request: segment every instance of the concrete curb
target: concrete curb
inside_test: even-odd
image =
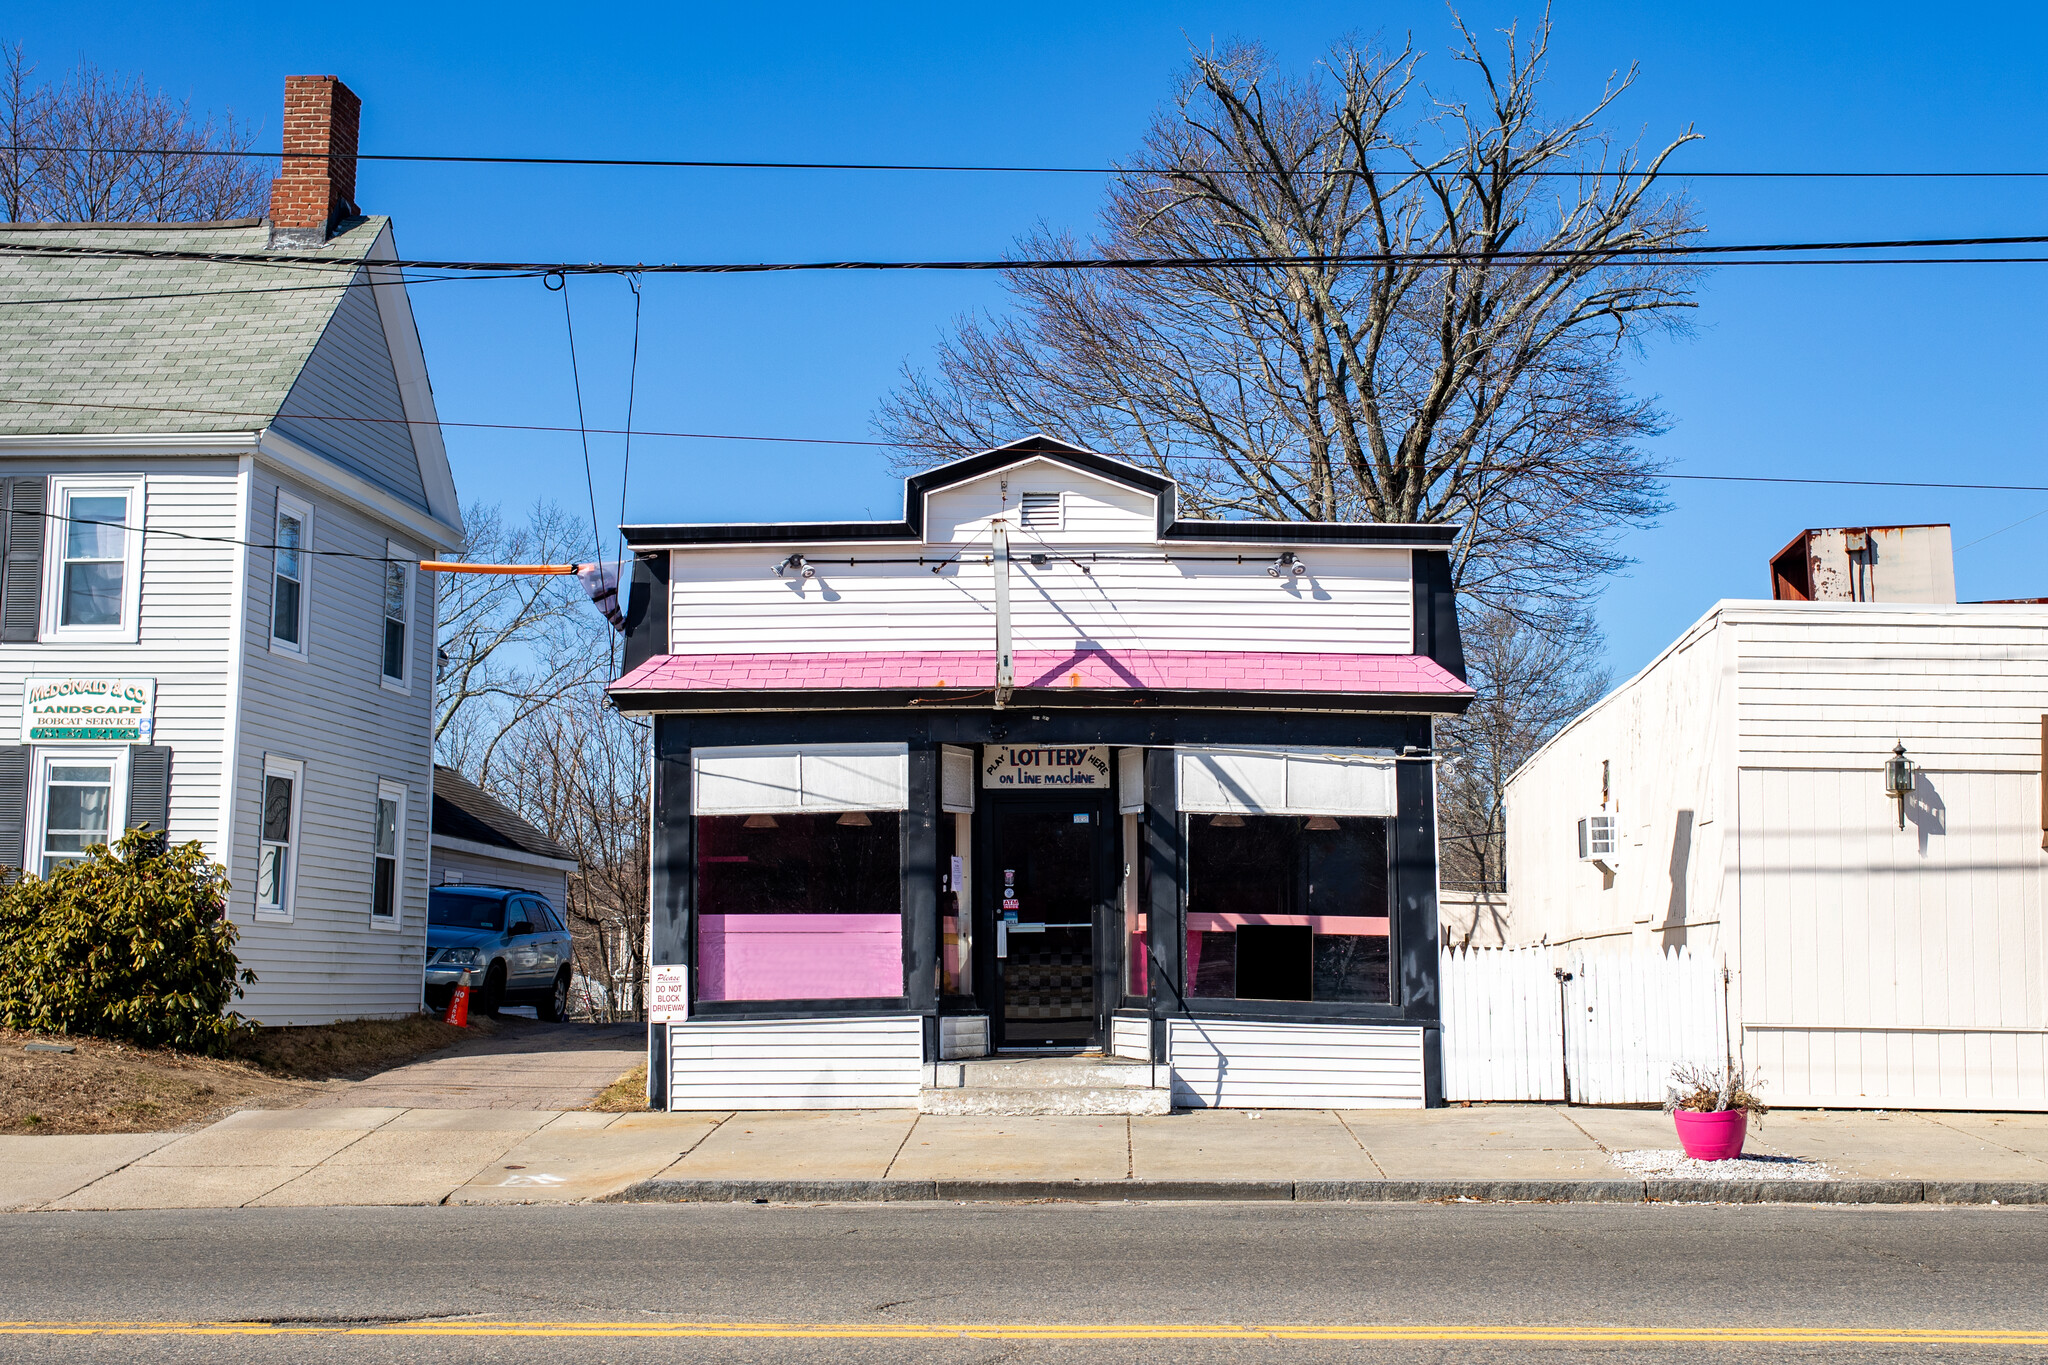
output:
[[[604,1198],[605,1203],[829,1203],[927,1201],[1243,1201],[1325,1203],[1514,1202],[1601,1203],[2016,1204],[2048,1204],[2048,1182],[2005,1181],[1652,1179],[1648,1180],[1343,1180],[1321,1181],[1213,1180],[741,1180],[656,1178],[642,1181]]]

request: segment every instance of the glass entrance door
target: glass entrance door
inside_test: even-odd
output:
[[[998,1046],[1012,1048],[1081,1048],[1100,1041],[1103,962],[1106,918],[1108,805],[1098,798],[999,798],[990,802],[992,846],[985,882],[994,905],[997,994],[1000,1001]]]

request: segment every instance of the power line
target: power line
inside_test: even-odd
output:
[[[1814,242],[1670,245],[1661,247],[1614,245],[1598,248],[1333,253],[1293,255],[1026,258],[982,260],[842,260],[736,263],[555,263],[361,258],[347,265],[401,270],[459,271],[552,276],[576,274],[744,274],[831,271],[1115,271],[1165,269],[1196,270],[1278,267],[1576,263],[1637,266],[1668,260],[1798,252],[1936,249],[1988,246],[2040,246],[2048,243],[2048,234],[2033,235]],[[280,253],[234,253],[69,245],[40,245],[0,241],[0,255],[70,259],[181,261],[227,264],[306,266],[306,258]]]
[[[737,170],[1151,176],[1199,173],[1277,176],[1335,174],[1400,176],[1415,172],[1416,167],[1270,169],[1203,166],[1123,167],[1108,165],[978,164],[512,156],[444,154],[359,154],[354,158],[360,162]],[[2048,179],[2048,171],[2026,170],[1759,170],[1662,170],[1654,179]],[[196,149],[0,146],[0,151],[77,155],[196,157],[282,160],[283,151]],[[1570,167],[1518,172],[1520,176],[1549,178],[1638,177],[1649,171],[1616,167]]]
[[[91,403],[0,395],[0,403],[236,418],[260,418],[267,424],[283,421],[319,421],[551,433],[853,447],[900,450],[934,450],[939,448],[901,442],[852,438],[827,438],[548,425],[325,415],[298,413],[266,413],[254,410],[215,410],[144,405]],[[2020,485],[1977,483],[1705,474],[1661,472],[1649,477],[1665,480],[1923,489],[1927,490],[2048,492],[2048,485]],[[1194,452],[1170,456],[1171,461],[1227,461],[1228,457]],[[962,445],[949,448],[964,454],[980,453],[981,447]],[[1134,463],[1130,457],[1116,452],[1095,452]]]
[[[402,280],[376,280],[365,276],[331,283],[155,293],[57,297],[30,299],[0,299],[0,307],[42,306],[229,296],[359,288],[371,288],[453,281],[480,282],[538,277],[531,273],[524,275],[484,275],[465,273],[454,275],[408,277]]]
[[[311,549],[300,546],[284,546],[273,543],[251,541],[235,537],[198,534],[148,526],[136,527],[95,517],[69,517],[49,511],[37,512],[15,507],[9,515],[70,524],[97,526],[145,536],[171,537],[183,540],[231,545],[260,550],[278,551],[285,550],[310,556],[347,559],[379,564],[417,564],[417,559],[362,554],[355,552]]]

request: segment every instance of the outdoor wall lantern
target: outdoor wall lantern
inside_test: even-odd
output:
[[[1884,769],[1886,794],[1896,800],[1898,809],[1898,828],[1902,830],[1905,822],[1904,810],[1906,798],[1914,788],[1915,765],[1907,758],[1902,742],[1895,744],[1892,757],[1885,762]]]
[[[1294,576],[1304,576],[1307,571],[1305,564],[1299,560],[1295,552],[1289,551],[1281,553],[1275,562],[1267,567],[1266,572],[1269,577],[1280,577],[1283,570]]]
[[[808,564],[804,556],[800,554],[792,554],[774,568],[775,573],[780,577],[796,571],[803,579],[811,579],[815,577],[816,572],[814,567]]]

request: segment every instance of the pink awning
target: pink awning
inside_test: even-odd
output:
[[[1093,649],[1073,652],[1048,651],[1020,652],[1014,657],[1018,688],[1372,694],[1466,698],[1472,690],[1431,658],[1416,655]],[[613,685],[613,693],[706,692],[796,692],[822,690],[925,691],[992,688],[995,664],[989,651],[874,652],[671,654],[650,659]]]

